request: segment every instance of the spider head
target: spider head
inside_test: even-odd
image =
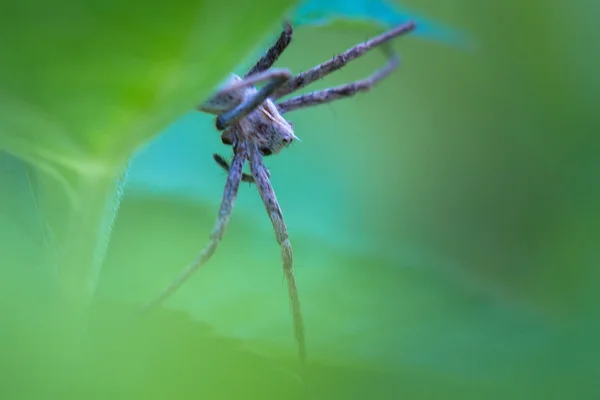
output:
[[[221,135],[222,144],[231,145],[237,140],[243,140],[248,141],[257,146],[262,155],[266,156],[278,153],[291,144],[293,140],[299,140],[294,134],[292,126],[286,119],[282,117],[274,103],[269,98],[253,111],[233,125],[225,129]]]
[[[265,156],[278,153],[291,144],[293,140],[298,139],[295,135],[291,124],[281,115],[272,101],[268,99],[263,104],[261,108],[260,119],[262,123],[256,125],[260,127],[257,143],[260,151]]]

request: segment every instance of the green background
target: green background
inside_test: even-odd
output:
[[[19,160],[6,158],[3,218],[24,229],[2,229],[7,278],[3,278],[3,380],[0,389],[9,398],[108,398],[299,398],[308,392],[310,398],[582,398],[597,397],[598,271],[599,140],[596,104],[600,93],[592,23],[600,14],[593,2],[483,2],[465,0],[448,3],[402,2],[413,10],[465,32],[472,40],[469,46],[451,46],[421,35],[399,38],[393,46],[403,59],[400,69],[369,93],[332,104],[288,114],[300,142],[267,161],[294,247],[296,272],[306,325],[309,363],[304,387],[300,383],[287,296],[278,246],[256,189],[243,184],[227,234],[212,260],[159,310],[140,320],[132,317],[140,306],[152,299],[203,247],[215,219],[226,175],[212,161],[212,152],[229,155],[230,148],[222,146],[211,115],[187,114],[182,100],[165,131],[141,148],[132,162],[124,197],[97,286],[91,316],[83,343],[71,342],[72,328],[66,329],[45,308],[44,295],[51,273],[39,267],[37,248],[45,246],[35,213],[18,212],[35,206],[22,200],[28,189],[18,178]],[[298,73],[373,35],[373,27],[342,26],[326,28],[300,26],[290,47],[277,64]],[[386,61],[382,54],[375,51],[309,88],[324,88],[367,76]],[[253,40],[275,33],[281,7]],[[240,50],[222,65],[230,70],[251,51]],[[50,220],[61,207],[45,203]],[[235,43],[224,40],[219,55]],[[218,68],[211,79],[216,82],[224,75]],[[213,37],[217,24],[205,28]]]

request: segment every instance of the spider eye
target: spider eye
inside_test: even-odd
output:
[[[261,153],[265,156],[271,155],[272,153],[272,151],[267,147],[263,147],[259,149]]]
[[[290,138],[284,138],[283,141],[285,144],[290,144],[292,141],[292,139]]]

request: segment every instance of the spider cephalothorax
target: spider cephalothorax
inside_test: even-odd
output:
[[[195,261],[147,307],[150,308],[160,303],[168,297],[211,257],[223,235],[230,218],[241,181],[255,183],[272,223],[282,253],[283,269],[286,277],[294,322],[295,335],[301,360],[305,361],[305,342],[303,321],[293,268],[293,252],[281,210],[271,184],[269,172],[263,161],[263,156],[278,153],[296,139],[292,127],[281,114],[303,108],[329,102],[369,90],[374,84],[390,74],[398,65],[398,58],[388,48],[389,62],[381,69],[368,78],[345,85],[301,95],[279,102],[275,100],[294,92],[336,70],[373,48],[415,28],[415,24],[410,21],[354,47],[313,68],[294,76],[288,70],[270,68],[292,40],[292,29],[288,22],[284,26],[284,30],[277,41],[243,78],[233,74],[224,87],[197,108],[201,111],[217,115],[216,128],[223,131],[221,141],[233,147],[233,160],[230,165],[221,155],[214,155],[215,161],[229,173],[227,179],[216,223],[207,246],[200,252]],[[251,176],[242,172],[246,160],[250,164]],[[255,85],[261,82],[267,82],[260,90],[256,89]]]
[[[289,145],[296,137],[290,124],[280,113],[271,99],[267,98],[264,102],[244,116],[238,119],[225,128],[221,136],[222,142],[231,146],[235,140],[246,140],[256,145],[260,151],[262,155],[276,154]],[[218,93],[202,105],[201,111],[219,114],[223,112],[221,106],[229,100],[231,106],[238,107],[246,99],[253,98],[259,92],[253,87],[242,87],[232,93]],[[242,82],[241,78],[236,75],[231,75],[228,85],[232,85],[238,82]],[[218,118],[217,120],[217,128],[223,128]],[[282,75],[288,75],[283,70]]]

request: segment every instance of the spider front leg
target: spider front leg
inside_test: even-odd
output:
[[[390,61],[382,68],[368,78],[351,83],[310,93],[292,98],[276,104],[278,111],[282,114],[299,109],[318,105],[330,102],[355,95],[360,92],[365,92],[369,90],[380,81],[388,76],[399,64],[398,56],[392,55]]]
[[[288,286],[288,291],[290,299],[294,323],[295,335],[298,346],[298,352],[302,363],[305,363],[306,355],[304,326],[293,266],[293,253],[284,219],[275,194],[269,179],[269,175],[268,170],[264,163],[260,152],[256,146],[252,146],[249,150],[250,158],[250,168],[260,195],[264,204],[275,231],[277,242],[281,245],[283,268]]]
[[[296,91],[313,82],[341,68],[351,61],[361,56],[370,50],[383,44],[388,42],[392,39],[409,32],[416,28],[415,22],[407,22],[377,36],[363,43],[357,45],[321,64],[308,70],[296,75],[290,79],[273,93],[272,98],[277,99]]]
[[[276,42],[267,52],[250,70],[245,76],[246,78],[252,75],[268,70],[275,62],[284,51],[290,43],[292,39],[293,29],[289,21],[285,20],[283,26],[283,31]]]
[[[242,179],[242,171],[245,160],[249,157],[246,142],[239,142],[234,145],[234,158],[230,167],[216,223],[210,235],[210,241],[193,262],[166,288],[161,292],[159,296],[146,307],[146,310],[151,310],[160,304],[172,294],[202,266],[207,262],[215,251],[225,231],[230,219],[239,187]]]

